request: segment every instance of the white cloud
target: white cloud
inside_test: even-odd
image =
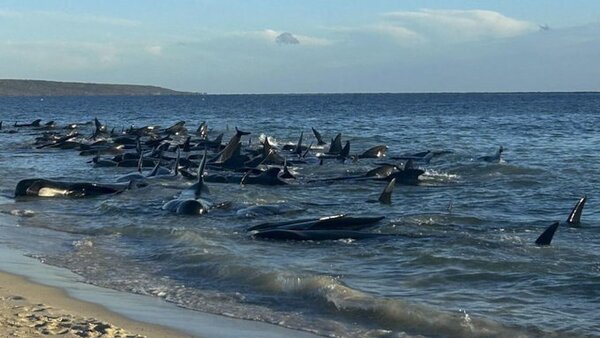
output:
[[[407,28],[390,24],[377,24],[377,25],[368,26],[367,30],[378,33],[384,34],[389,36],[393,38],[397,42],[403,44],[410,44],[423,41],[423,37],[416,32]]]
[[[42,41],[30,42],[13,42],[9,41],[0,43],[0,51],[5,59],[12,60],[16,63],[34,65],[38,68],[53,68],[57,70],[84,70],[92,68],[104,68],[113,66],[118,62],[119,56],[119,51],[117,47],[111,44],[107,44],[87,42]]]
[[[387,26],[410,31],[430,41],[453,42],[461,42],[482,40],[486,39],[509,38],[539,30],[537,25],[533,23],[508,17],[498,12],[486,10],[443,10],[423,9],[418,11],[403,11],[391,12],[382,14]]]
[[[34,14],[41,16],[47,19],[74,23],[97,24],[113,26],[128,27],[133,27],[141,25],[139,21],[122,18],[114,17],[109,17],[92,15],[80,14],[75,14],[63,12],[55,11],[38,11],[33,13]]]
[[[0,18],[18,18],[22,17],[22,14],[19,12],[10,10],[0,9]]]
[[[150,54],[156,56],[160,56],[162,53],[162,46],[158,45],[153,45],[151,46],[146,46],[145,50]]]

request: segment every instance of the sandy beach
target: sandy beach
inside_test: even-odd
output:
[[[179,332],[155,325],[135,321],[116,314],[98,305],[78,300],[68,296],[63,290],[33,283],[22,277],[0,272],[0,337],[33,337],[41,335],[46,336],[79,337],[190,337]]]
[[[223,338],[245,337],[252,338],[277,338],[281,337],[304,338],[317,337],[312,334],[265,323],[238,319],[185,309],[166,302],[160,298],[121,292],[88,284],[81,281],[81,277],[65,269],[47,265],[34,258],[25,256],[23,252],[6,245],[2,234],[0,234],[0,337],[26,337],[49,336],[72,337],[200,337]],[[5,224],[11,223],[4,219]]]

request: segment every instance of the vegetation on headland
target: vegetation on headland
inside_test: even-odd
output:
[[[195,95],[199,93],[177,91],[160,87],[143,85],[113,84],[84,83],[76,82],[64,82],[37,80],[28,80],[0,79],[0,96],[110,96],[114,95],[133,96],[160,95]]]

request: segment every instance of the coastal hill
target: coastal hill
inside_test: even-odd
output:
[[[0,96],[110,96],[114,95],[133,96],[162,95],[194,95],[198,93],[182,92],[154,86],[136,85],[114,84],[81,83],[77,82],[63,82],[36,80],[28,80],[0,79]]]

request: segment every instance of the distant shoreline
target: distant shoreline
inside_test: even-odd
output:
[[[119,84],[86,83],[78,82],[65,82],[37,80],[0,79],[0,96],[16,96],[20,97],[37,96],[42,96],[46,97],[51,96],[152,96],[175,95],[202,95],[199,93],[178,91],[156,86],[141,85]]]
[[[599,90],[549,91],[461,91],[407,92],[320,92],[258,93],[217,93],[195,92],[178,91],[162,87],[148,85],[114,84],[36,80],[0,79],[0,97],[34,97],[89,96],[202,96],[206,95],[217,96],[306,96],[333,95],[429,95],[433,94],[440,95],[464,95],[468,94],[483,95],[508,95],[531,94],[543,95],[552,94],[600,94]]]

